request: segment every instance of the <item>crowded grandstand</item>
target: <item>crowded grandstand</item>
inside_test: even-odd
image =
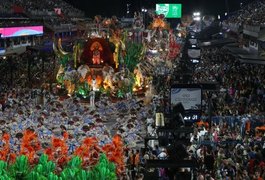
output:
[[[265,77],[265,35],[264,16],[265,0],[258,0],[242,5],[238,11],[229,13],[222,17],[210,15],[203,16],[199,13],[183,16],[177,27],[171,27],[164,14],[158,14],[152,9],[140,12],[135,12],[133,17],[104,17],[96,14],[93,19],[86,17],[85,13],[62,0],[55,1],[7,0],[0,5],[0,136],[0,179],[126,179],[130,180],[151,179],[189,179],[193,180],[212,179],[265,179]]]

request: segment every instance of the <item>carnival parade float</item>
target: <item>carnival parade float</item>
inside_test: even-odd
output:
[[[141,27],[142,19],[138,13],[131,29],[122,29],[115,18],[105,19],[96,18],[97,26],[96,30],[90,31],[85,38],[73,42],[72,51],[64,51],[62,39],[54,39],[53,50],[59,62],[58,72],[56,76],[57,87],[72,97],[81,97],[85,99],[93,94],[104,94],[109,97],[121,100],[117,107],[111,102],[106,102],[101,106],[94,109],[80,103],[78,110],[83,109],[82,113],[76,110],[72,110],[72,106],[76,106],[74,98],[59,99],[47,103],[47,111],[41,106],[32,107],[33,103],[29,103],[29,109],[24,112],[22,111],[17,114],[17,120],[7,121],[1,120],[0,125],[5,124],[1,137],[0,158],[0,179],[6,180],[21,179],[37,180],[42,179],[54,180],[83,179],[117,179],[125,173],[125,150],[134,140],[141,125],[136,114],[142,110],[131,96],[145,95],[146,104],[150,103],[154,94],[153,79],[163,64],[166,70],[171,68],[172,64],[179,54],[179,46],[176,42],[174,33],[170,29],[163,16],[154,16],[151,25],[146,29]],[[111,135],[105,128],[99,116],[96,112],[109,118],[116,115],[123,116],[120,120],[127,127],[119,134]],[[121,129],[121,123],[117,121],[114,125]],[[20,116],[27,120],[19,121]],[[123,115],[127,113],[128,119]]]
[[[61,38],[54,42],[54,51],[60,61],[60,67],[57,74],[57,81],[60,86],[66,89],[69,96],[76,94],[84,98],[88,97],[91,91],[98,93],[104,93],[117,98],[124,98],[132,95],[146,92],[150,88],[149,85],[152,84],[152,77],[155,73],[156,67],[159,62],[164,62],[168,66],[172,66],[172,61],[178,56],[180,47],[176,42],[176,38],[172,30],[167,23],[162,15],[154,15],[153,21],[147,29],[142,28],[141,16],[136,14],[134,23],[131,30],[125,30],[120,27],[116,20],[110,19],[104,19],[100,21],[98,16],[96,20],[98,26],[108,28],[108,33],[99,28],[89,33],[87,38],[82,41],[75,41],[73,47],[73,52],[65,52],[62,47]]]

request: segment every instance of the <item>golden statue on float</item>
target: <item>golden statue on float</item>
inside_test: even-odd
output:
[[[97,42],[94,42],[91,46],[90,50],[93,52],[92,59],[93,64],[96,64],[94,65],[98,64],[98,65],[104,62],[103,61],[101,58],[101,56],[103,49],[103,48],[100,43],[96,41]]]
[[[115,68],[118,68],[119,66],[119,57],[121,56],[121,52],[124,51],[125,51],[125,45],[122,40],[121,37],[121,30],[119,29],[115,29],[110,31],[113,33],[111,33],[112,35],[109,40],[109,41],[115,45],[115,50],[113,54],[113,58],[115,63]]]

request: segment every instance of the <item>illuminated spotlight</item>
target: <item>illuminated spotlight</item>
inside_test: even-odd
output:
[[[180,33],[178,33],[178,37],[181,37],[183,35]]]
[[[199,12],[195,12],[194,11],[193,16],[200,16],[202,14]]]
[[[192,45],[192,47],[196,47],[196,45]]]
[[[219,20],[221,18],[219,14],[218,17]]]
[[[200,21],[201,19],[201,17],[194,17],[193,19],[196,21]]]
[[[194,63],[199,63],[199,60],[197,59],[191,59],[191,62]]]
[[[159,52],[155,49],[156,50],[150,50],[150,52],[154,54],[158,53]]]
[[[6,58],[6,56],[3,56],[4,61]]]
[[[227,16],[227,12],[225,12],[225,16]]]
[[[143,12],[147,12],[147,9],[143,8],[140,10]]]

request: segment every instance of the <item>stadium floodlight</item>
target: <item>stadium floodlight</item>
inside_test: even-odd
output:
[[[194,17],[194,19],[193,17],[194,21],[200,21],[201,19],[201,17]]]
[[[199,12],[194,12],[193,15],[193,20],[196,21],[200,21],[201,19],[201,13]]]
[[[147,9],[143,8],[140,10],[143,12],[147,12]]]
[[[199,12],[194,12],[193,15],[195,17],[201,16],[201,13]]]

